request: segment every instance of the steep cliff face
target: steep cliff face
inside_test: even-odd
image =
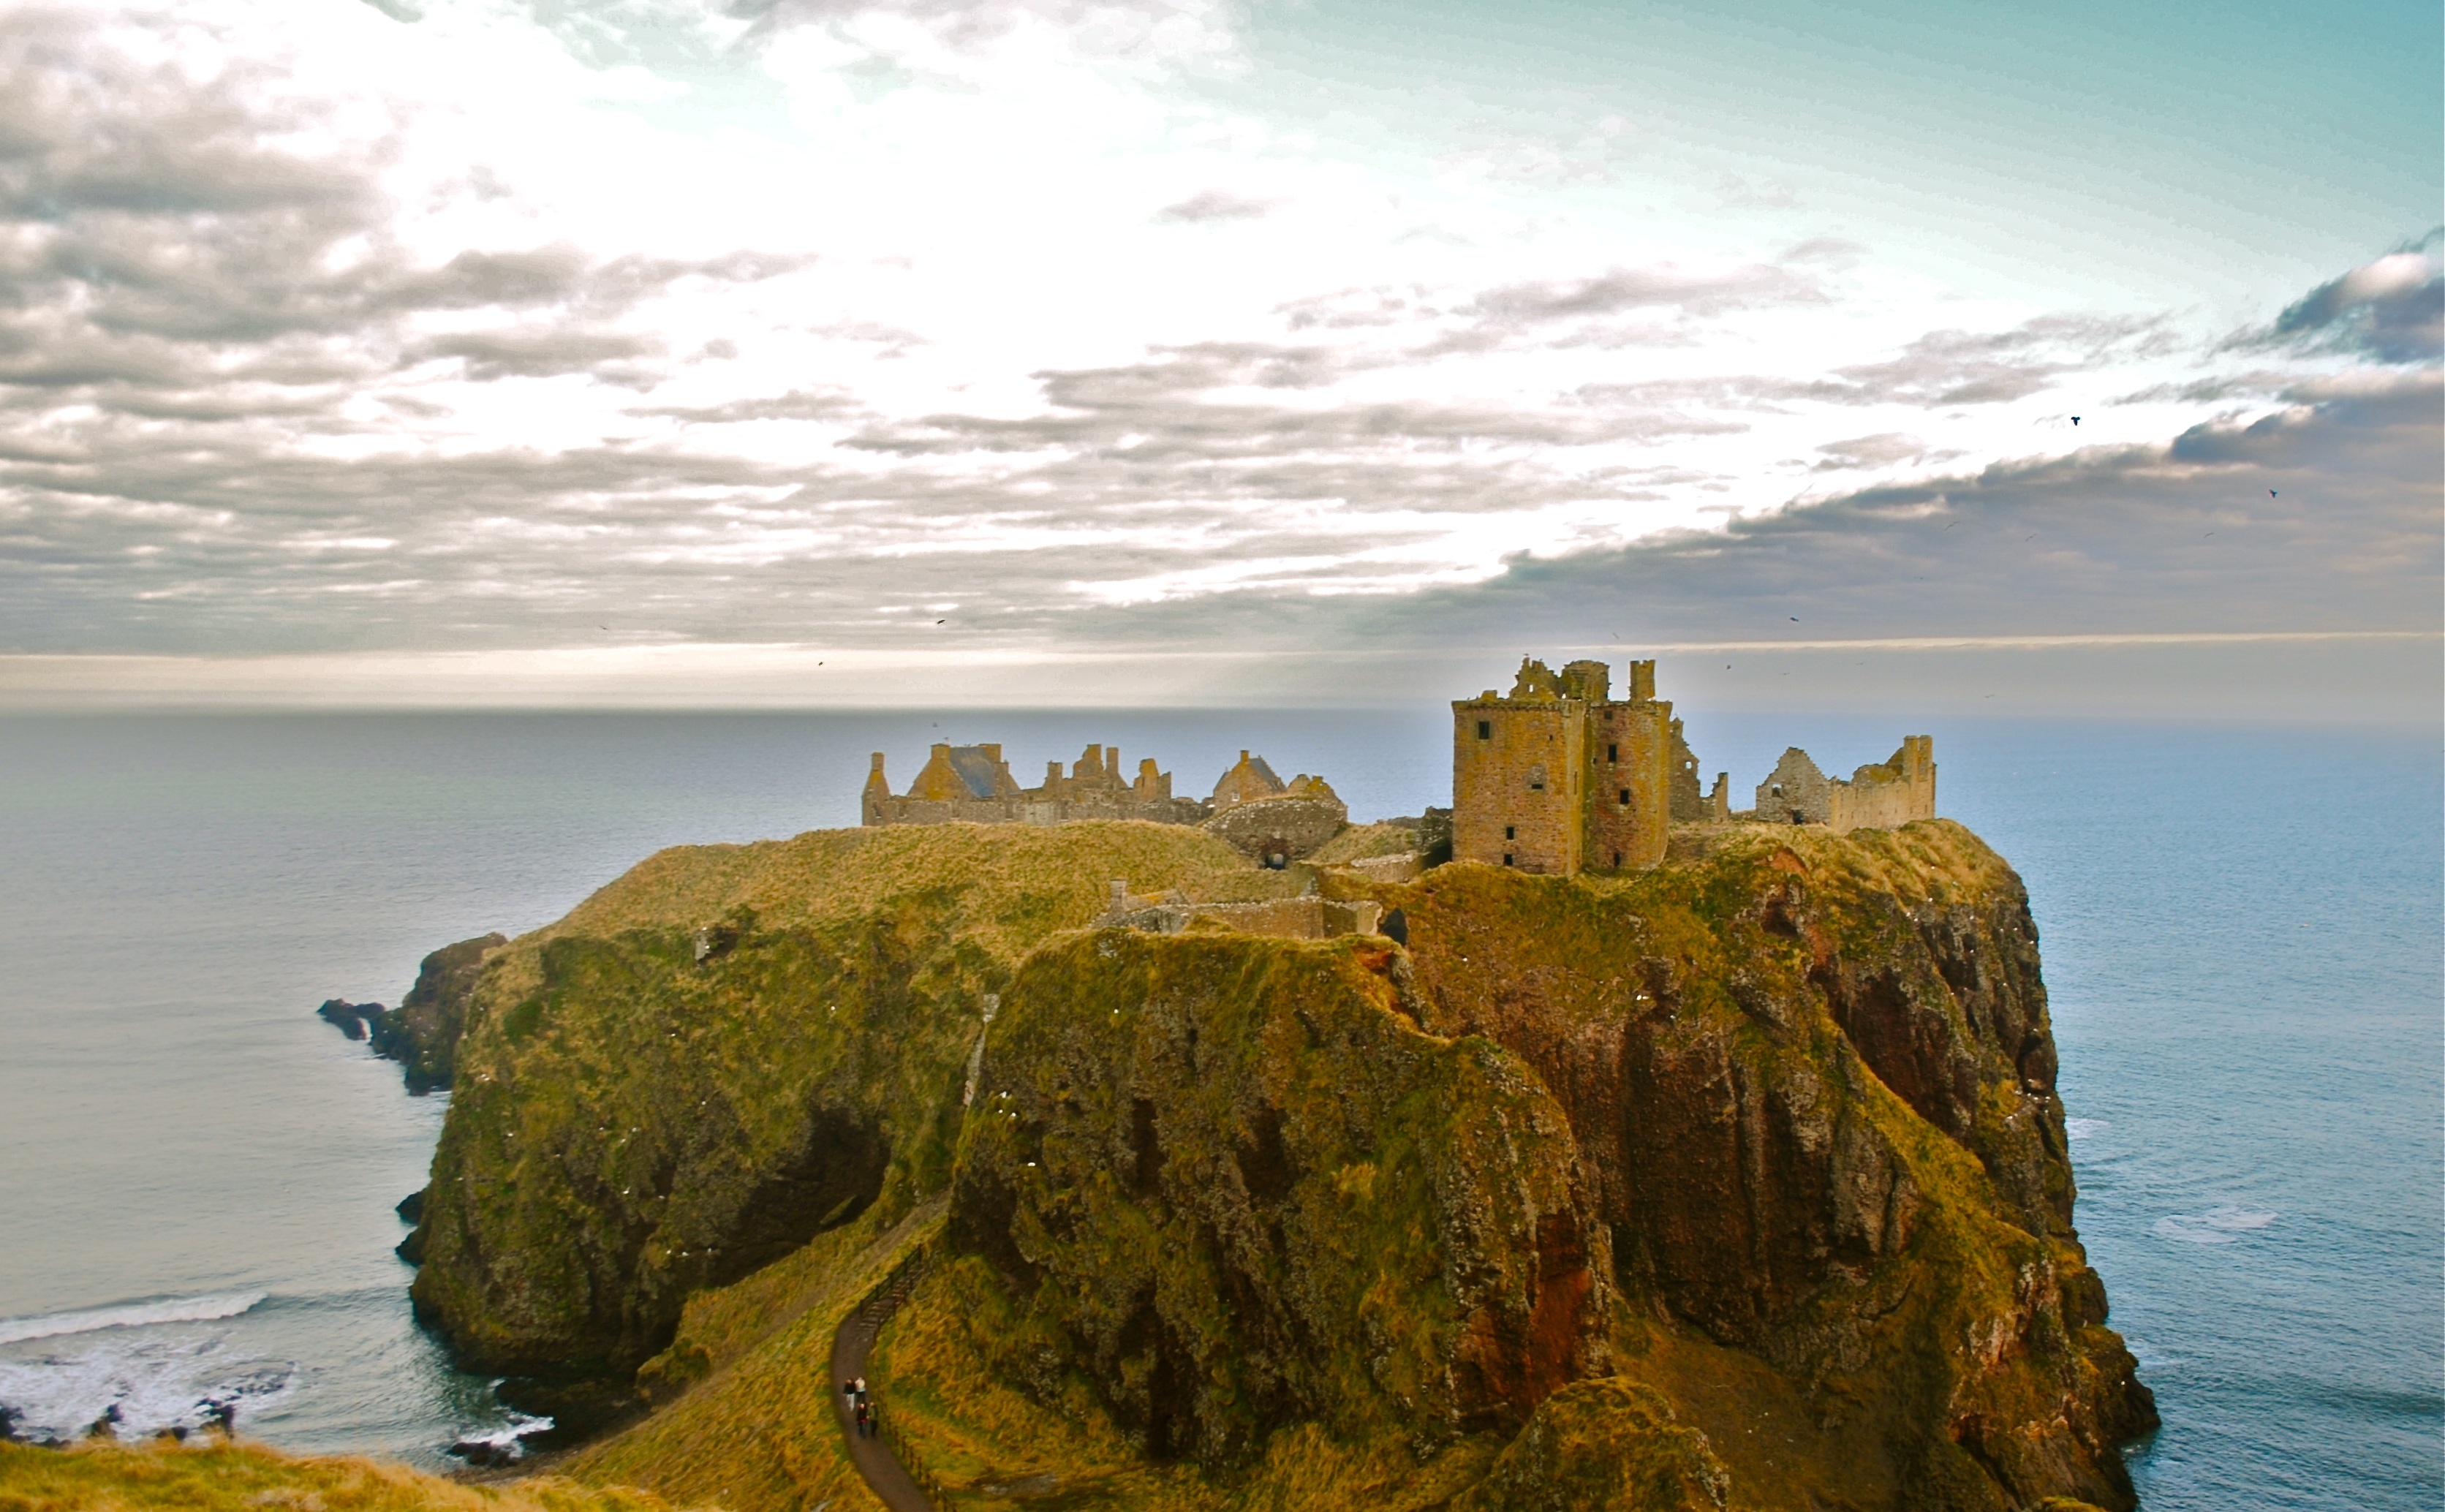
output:
[[[1019,1305],[1005,1357],[1075,1362],[1097,1384],[1111,1414],[1147,1452],[1226,1468],[1255,1456],[1274,1429],[1312,1419],[1351,1439],[1390,1435],[1426,1447],[1489,1428],[1510,1432],[1556,1388],[1602,1370],[1610,1257],[1578,1183],[1576,1148],[1560,1110],[1514,1056],[1481,1039],[1447,1040],[1419,1033],[1400,985],[1403,958],[1382,939],[1299,943],[1219,933],[1165,938],[1108,931],[1049,945],[1020,970],[989,1042],[980,1102],[969,1118],[952,1191],[951,1243],[986,1260]]]
[[[377,1054],[401,1063],[407,1090],[416,1096],[451,1087],[456,1052],[485,956],[507,943],[506,937],[495,933],[444,946],[423,958],[417,981],[396,1008],[369,1018],[370,1045]]]
[[[1591,1167],[1624,1296],[1764,1360],[1801,1387],[1824,1428],[1876,1445],[1869,1479],[1889,1482],[1911,1507],[1997,1508],[2061,1494],[2118,1507],[2134,1503],[2114,1445],[2155,1421],[2119,1338],[2104,1328],[2104,1293],[2071,1230],[2072,1185],[2034,930],[2019,879],[1965,829],[1938,822],[1842,837],[1757,827],[1716,831],[1658,870],[1620,881],[1541,879],[1483,867],[1446,868],[1409,887],[1370,890],[1405,910],[1427,1031],[1490,1037],[1522,1056],[1563,1107]]]
[[[1095,918],[1116,875],[1173,887],[1246,865],[1219,841],[1181,827],[1113,823],[1038,830],[961,827],[820,832],[760,846],[687,848],[653,856],[554,925],[491,951],[469,1002],[450,1108],[411,1251],[423,1256],[413,1298],[468,1368],[546,1379],[620,1381],[667,1344],[688,1294],[736,1279],[876,1204],[899,1212],[947,1185],[963,1073],[990,999],[1036,940]]]
[[[1634,877],[1554,879],[1464,864],[1397,886],[1330,871],[1327,888],[1401,908],[1409,939],[1278,940],[1199,929],[1174,938],[1094,929],[1112,878],[1216,899],[1288,885],[1194,830],[1139,825],[875,830],[658,855],[551,927],[485,956],[457,1053],[457,1089],[423,1213],[418,1304],[476,1369],[617,1381],[669,1344],[684,1299],[793,1253],[721,1296],[748,1297],[815,1255],[862,1255],[949,1193],[943,1261],[907,1310],[908,1347],[878,1351],[899,1423],[923,1447],[930,1411],[953,1444],[935,1469],[988,1504],[1017,1471],[1113,1486],[1108,1504],[1173,1509],[1335,1504],[1310,1465],[1366,1465],[1369,1504],[1415,1509],[1615,1505],[1994,1512],[2063,1498],[2121,1510],[2133,1502],[2113,1446],[2154,1420],[2079,1243],[2036,937],[2018,878],[1966,830],[1940,822],[1841,836],[1762,826],[1682,831],[1668,865]],[[745,1308],[719,1352],[681,1340],[648,1372],[669,1423],[751,1425],[770,1462],[742,1507],[793,1505],[825,1479],[792,1457],[828,1424],[775,1405],[806,1371],[815,1327],[783,1306],[761,1341]],[[629,1479],[675,1450],[647,1425],[600,1451]],[[689,1487],[742,1484],[719,1463],[690,1469]]]

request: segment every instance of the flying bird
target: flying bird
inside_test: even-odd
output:
[[[2278,491],[2270,489],[2269,494],[2270,498],[2278,497]]]
[[[2075,416],[2070,418],[2072,422],[2076,428],[2081,422],[2081,417]]]
[[[1795,617],[1789,617],[1791,623],[1799,623],[1798,617],[1794,616]]]
[[[945,619],[938,619],[936,622],[937,625],[943,625],[947,623]]]

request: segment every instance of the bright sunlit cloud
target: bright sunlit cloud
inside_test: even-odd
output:
[[[1693,145],[1617,112],[1388,151],[1355,84],[1339,118],[1277,103],[1335,88],[1272,62],[1296,16],[1207,2],[789,3],[735,11],[663,0],[533,9],[498,0],[310,6],[21,6],[0,21],[0,638],[14,654],[429,655],[753,644],[1055,662],[1136,636],[1246,639],[1255,610],[1298,637],[1409,633],[1515,598],[1535,563],[1577,582],[1617,561],[1755,562],[1775,520],[1810,521],[1890,612],[1859,633],[1913,633],[1900,558],[1859,546],[1929,501],[2061,464],[2110,476],[2121,512],[2052,545],[2131,586],[2145,612],[2062,631],[2179,628],[2399,630],[2433,607],[2433,459],[2391,428],[2382,477],[2338,451],[2294,485],[2341,501],[2286,540],[2300,624],[2230,612],[2229,584],[2156,554],[2156,524],[2190,512],[2200,467],[2255,499],[2268,459],[2145,463],[2184,436],[2302,436],[2379,391],[2432,412],[2444,281],[2433,234],[2283,288],[2245,321],[2091,278],[2079,301],[1891,224],[1812,211],[1834,183],[1765,159],[1686,177]],[[2048,614],[2006,555],[1980,566],[1983,599],[2017,632]]]

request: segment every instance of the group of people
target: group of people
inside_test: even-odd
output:
[[[842,1389],[849,1401],[856,1433],[861,1437],[872,1436],[875,1431],[875,1410],[868,1392],[865,1377],[861,1375],[845,1382]]]

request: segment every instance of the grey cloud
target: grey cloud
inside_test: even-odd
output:
[[[778,420],[836,420],[863,413],[865,406],[843,389],[819,392],[794,390],[783,395],[732,401],[714,405],[641,407],[628,411],[633,415],[675,419],[693,422],[716,424]]]
[[[2260,340],[2357,351],[2390,364],[2434,363],[2445,357],[2445,270],[2439,267],[2436,252],[2445,241],[2445,228],[2411,245],[2324,284],[2283,311]]]
[[[2284,414],[2250,425],[2202,423],[2164,445],[2096,449],[1926,483],[1872,489],[1733,523],[1722,532],[1689,532],[1607,551],[1544,561],[1520,560],[1484,587],[1433,592],[1380,609],[1372,630],[1452,639],[1568,634],[1582,642],[1593,625],[1650,639],[1793,639],[1931,635],[2433,629],[2445,608],[2445,544],[2440,544],[2440,383],[2434,373],[2299,390]]]
[[[1806,398],[1861,403],[1900,401],[1930,405],[1962,405],[2006,402],[2050,388],[2062,375],[2092,369],[2117,354],[2160,350],[2173,339],[2163,319],[2049,315],[2002,332],[1937,331],[1916,338],[1891,360],[1836,369],[1835,381],[1759,389],[1761,397]]]
[[[448,358],[463,359],[469,378],[486,382],[514,377],[548,377],[600,369],[609,363],[659,353],[660,344],[626,335],[567,329],[500,330],[449,336],[425,343],[410,355],[410,361]]]
[[[1241,196],[1220,190],[1208,189],[1163,208],[1156,215],[1156,220],[1188,224],[1199,224],[1260,218],[1276,208],[1277,201]]]
[[[1718,273],[1689,273],[1672,268],[1619,269],[1588,279],[1517,284],[1485,291],[1474,301],[1477,311],[1508,322],[1540,322],[1614,314],[1638,308],[1668,308],[1702,314],[1764,304],[1815,303],[1826,297],[1814,279],[1777,265],[1756,264]]]
[[[1821,444],[1817,449],[1826,459],[1820,467],[1859,468],[1880,466],[1916,457],[1927,451],[1926,443],[1919,438],[1902,433],[1880,433]]]

